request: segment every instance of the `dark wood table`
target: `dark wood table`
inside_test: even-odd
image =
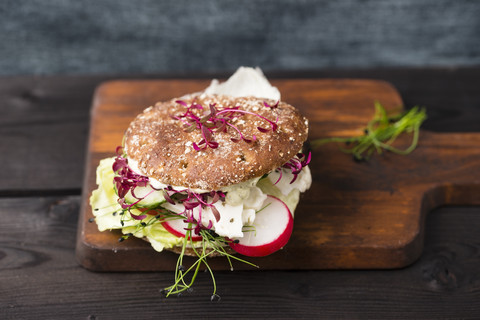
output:
[[[115,76],[19,76],[0,78],[0,152],[1,156],[0,211],[0,319],[78,319],[187,318],[406,318],[480,318],[480,207],[442,207],[435,210],[427,217],[425,247],[422,257],[411,266],[399,270],[253,271],[217,272],[216,276],[221,302],[210,302],[211,284],[208,274],[200,274],[192,293],[164,300],[158,290],[172,283],[172,272],[130,273],[94,273],[81,268],[75,260],[75,243],[89,123],[89,111],[94,88],[103,81],[123,77]],[[407,107],[426,105],[429,117],[423,128],[435,131],[480,131],[480,67],[472,68],[424,69],[327,70],[319,72],[277,73],[269,77],[354,78],[382,79],[391,82],[399,91]],[[154,76],[148,78],[168,77],[172,75]]]

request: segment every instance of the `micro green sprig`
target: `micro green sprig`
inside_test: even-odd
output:
[[[126,210],[133,219],[142,221],[150,215],[158,215],[173,214],[177,216],[184,217],[186,221],[193,224],[193,229],[198,236],[201,229],[211,229],[213,225],[211,221],[206,226],[202,224],[202,209],[210,208],[217,222],[221,217],[214,204],[220,201],[225,201],[225,194],[221,191],[214,191],[203,193],[196,193],[189,189],[177,190],[170,186],[163,190],[165,201],[174,205],[179,202],[184,205],[185,211],[178,213],[172,213],[162,207],[154,208],[145,208],[141,206],[141,201],[147,197],[152,193],[159,190],[154,188],[149,182],[149,178],[145,176],[135,173],[128,165],[128,159],[122,153],[122,148],[117,146],[117,156],[112,166],[113,171],[115,172],[114,183],[118,197],[118,202],[121,206],[123,210],[121,216]],[[135,190],[138,187],[145,187],[149,186],[153,189],[142,197],[135,196]],[[127,201],[125,197],[129,192],[135,200],[133,203]],[[193,210],[200,206],[199,217],[194,217]],[[139,215],[133,213],[131,209],[137,209],[143,213]],[[124,225],[122,216],[121,224]]]
[[[202,265],[204,265],[212,278],[213,286],[212,301],[221,299],[217,293],[216,282],[213,272],[208,263],[207,258],[214,254],[226,257],[232,271],[233,270],[232,259],[245,263],[254,267],[258,266],[228,253],[226,249],[230,240],[213,232],[211,220],[206,226],[202,224],[202,212],[206,207],[210,208],[216,220],[220,220],[220,215],[214,204],[220,201],[225,201],[226,194],[221,191],[214,191],[203,193],[196,193],[188,189],[177,190],[170,186],[163,189],[165,201],[172,204],[183,204],[185,211],[178,213],[173,212],[159,205],[153,208],[141,206],[141,200],[145,199],[150,193],[142,197],[136,197],[135,192],[135,187],[144,187],[149,185],[156,191],[149,183],[148,177],[137,174],[128,166],[128,160],[123,153],[123,148],[117,147],[117,156],[112,167],[115,173],[114,182],[118,197],[118,202],[123,209],[111,213],[115,216],[119,214],[121,226],[125,226],[125,221],[136,221],[134,229],[118,238],[120,243],[143,229],[155,223],[160,223],[175,219],[182,219],[189,225],[185,229],[185,236],[182,243],[182,249],[177,261],[175,272],[175,281],[173,285],[162,290],[167,297],[171,295],[179,295],[186,291],[191,291],[194,282]],[[188,269],[184,267],[183,260],[187,246],[191,248],[198,258]],[[130,192],[135,200],[132,204],[124,197]],[[193,241],[193,235],[201,235],[201,241]],[[134,214],[131,209],[136,209],[142,212],[141,216]],[[194,208],[197,208],[198,216],[194,216]],[[190,280],[186,279],[191,275]]]
[[[333,142],[345,144],[345,147],[341,147],[342,151],[353,155],[354,159],[358,161],[368,160],[375,151],[379,154],[384,150],[401,155],[406,155],[412,152],[416,147],[418,142],[420,127],[427,117],[425,109],[416,106],[409,110],[399,114],[392,115],[388,115],[386,110],[379,102],[375,102],[375,114],[372,120],[368,122],[367,126],[364,131],[365,135],[354,137],[335,137],[315,140],[311,142],[311,146],[315,148],[327,143]],[[392,146],[397,137],[404,132],[413,134],[411,143],[407,148],[402,150]]]
[[[128,166],[128,160],[123,153],[123,148],[119,146],[116,150],[117,155],[111,169],[115,172],[114,184],[118,197],[118,202],[123,209],[127,209],[132,217],[137,220],[143,220],[147,216],[144,214],[138,215],[132,214],[131,209],[133,208],[150,193],[143,197],[137,197],[135,194],[135,188],[140,187],[146,187],[149,183],[149,178],[145,176],[136,173]],[[129,192],[136,201],[133,203],[128,203],[125,198]],[[151,192],[154,192],[153,188]]]
[[[281,169],[285,169],[290,170],[293,175],[293,177],[289,184],[291,184],[296,181],[297,177],[304,167],[305,167],[310,163],[311,159],[311,153],[309,150],[308,154],[300,153],[299,153],[294,157],[291,159],[281,167],[277,169],[277,172],[279,172],[279,177],[275,183],[274,182],[275,185],[282,179],[283,175],[283,170]]]
[[[219,236],[211,230],[201,230],[199,234],[203,237],[199,246],[196,246],[191,239],[191,230],[187,230],[182,246],[181,252],[177,260],[175,274],[175,280],[174,284],[161,290],[161,291],[167,298],[171,295],[180,295],[185,291],[189,292],[192,290],[192,286],[203,264],[210,275],[212,279],[213,287],[213,291],[211,297],[211,301],[220,300],[220,297],[217,293],[217,289],[216,282],[213,271],[208,263],[207,258],[215,253],[227,258],[231,269],[233,271],[232,259],[242,262],[257,268],[258,266],[247,261],[230,254],[226,251],[225,246],[231,241],[223,237]],[[188,269],[184,267],[183,259],[188,245],[196,255],[197,259]],[[191,274],[190,281],[186,278]]]
[[[207,226],[206,226],[201,223],[202,219],[202,213],[205,208],[209,208],[213,214],[217,223],[220,219],[220,214],[214,204],[219,201],[224,202],[226,195],[221,191],[214,191],[203,193],[196,193],[189,189],[181,190],[175,190],[170,186],[163,190],[165,199],[169,203],[175,205],[176,203],[180,203],[184,205],[185,210],[179,214],[186,217],[186,221],[195,225],[194,230],[197,236],[202,229],[211,229],[213,224],[210,220]],[[193,210],[198,207],[200,207],[198,211],[198,217],[194,217]]]
[[[196,129],[201,130],[202,139],[197,143],[191,144],[196,151],[204,150],[208,147],[214,149],[218,148],[218,143],[214,138],[214,134],[218,132],[227,132],[228,128],[232,128],[238,135],[230,139],[233,142],[244,141],[248,143],[252,143],[258,138],[254,135],[250,138],[246,138],[238,127],[235,126],[232,122],[243,115],[252,115],[261,118],[270,124],[270,128],[256,127],[260,132],[265,133],[269,131],[276,131],[278,127],[277,123],[278,118],[274,121],[267,118],[256,113],[244,110],[239,106],[224,108],[217,108],[215,103],[209,104],[209,112],[201,117],[195,114],[194,110],[204,110],[203,106],[193,101],[189,106],[184,100],[176,100],[177,103],[187,108],[184,114],[172,116],[172,118],[184,122],[185,131],[190,132]],[[267,102],[263,102],[264,106],[273,110],[277,108],[279,102],[270,106]]]

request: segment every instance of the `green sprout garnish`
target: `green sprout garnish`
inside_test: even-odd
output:
[[[213,292],[211,298],[212,301],[216,300],[220,300],[220,296],[216,292],[217,289],[214,274],[208,263],[207,258],[212,254],[216,253],[226,257],[230,266],[230,269],[233,271],[232,259],[245,263],[254,267],[259,267],[254,264],[228,253],[225,248],[229,241],[225,239],[225,237],[220,236],[210,229],[204,229],[199,232],[202,238],[199,248],[191,239],[192,230],[187,230],[183,243],[181,252],[177,261],[175,273],[175,280],[174,284],[160,291],[167,297],[171,295],[179,295],[186,291],[191,291],[191,288],[197,276],[202,264],[204,264],[212,279],[213,287]],[[197,256],[197,260],[187,269],[183,266],[183,259],[188,243]],[[193,273],[188,281],[186,277],[189,273]],[[190,222],[188,229],[191,229],[193,226]]]
[[[242,228],[242,232],[254,232],[255,237],[256,235],[256,227],[252,225],[244,225]]]
[[[155,224],[163,224],[169,221],[180,219],[185,222],[185,232],[181,233],[184,238],[175,243],[181,245],[181,251],[178,257],[175,269],[175,279],[174,284],[160,291],[167,297],[173,295],[179,295],[186,291],[190,292],[200,269],[204,266],[205,272],[209,271],[213,284],[213,292],[210,300],[220,300],[214,275],[208,261],[211,256],[224,256],[233,272],[232,260],[236,260],[257,268],[257,265],[230,254],[230,244],[240,242],[217,234],[212,227],[212,220],[206,226],[201,222],[201,217],[195,217],[193,210],[199,207],[203,210],[209,206],[217,222],[220,218],[219,213],[214,204],[225,200],[226,194],[221,191],[214,191],[198,193],[188,189],[184,190],[177,190],[170,186],[162,189],[156,189],[150,185],[149,178],[134,172],[128,164],[128,159],[124,156],[122,147],[118,147],[114,161],[112,165],[113,176],[113,189],[116,201],[105,206],[93,208],[94,212],[101,210],[102,217],[106,212],[117,218],[123,234],[117,241],[122,242],[133,236],[140,237],[149,232],[148,228]],[[196,257],[195,263],[188,267],[184,267],[184,257],[188,248]],[[163,200],[156,198],[156,203],[142,201],[154,192],[162,192]],[[185,210],[179,213],[172,211],[163,206],[168,202],[173,205],[182,204]],[[137,187],[149,187],[153,189],[145,195],[136,192]],[[97,218],[90,218],[89,222],[94,222]],[[254,229],[253,226],[247,229]]]
[[[216,282],[213,272],[208,263],[207,259],[215,253],[226,258],[230,267],[230,270],[233,271],[232,259],[249,265],[258,269],[258,266],[248,261],[233,255],[227,251],[228,244],[239,240],[230,240],[217,234],[211,229],[201,229],[199,234],[203,240],[197,241],[192,241],[195,227],[194,223],[189,223],[182,243],[182,247],[176,263],[174,284],[160,291],[167,297],[171,295],[180,295],[185,291],[190,292],[202,265],[205,265],[212,279],[213,285],[213,292],[211,297],[211,301],[217,301],[221,299],[217,292]],[[186,217],[163,208],[161,210],[157,208],[149,210],[151,218],[146,221],[140,221],[136,224],[130,227],[131,231],[121,236],[118,241],[123,242],[143,229],[153,224],[178,219],[184,220]],[[183,263],[186,247],[190,247],[197,257],[197,259],[187,270]],[[128,208],[117,211],[111,214],[121,216],[121,220],[122,227],[126,221],[135,221],[136,219],[130,217]],[[246,232],[254,231],[255,226],[247,226]],[[152,211],[159,212],[156,216],[151,215]],[[131,209],[142,208],[135,204]],[[88,220],[92,223],[95,219],[93,218]],[[191,275],[189,282],[186,278]],[[96,212],[100,208],[94,208]]]
[[[388,115],[386,110],[379,102],[375,102],[375,114],[373,118],[367,125],[364,131],[365,135],[354,137],[334,137],[314,140],[311,143],[312,148],[316,148],[324,144],[332,142],[345,144],[345,147],[339,147],[344,152],[353,155],[354,159],[359,161],[368,160],[375,151],[379,154],[384,150],[401,155],[406,155],[412,152],[416,147],[418,143],[419,131],[421,125],[427,118],[425,109],[416,106],[409,110],[396,115]],[[405,149],[399,149],[392,146],[397,137],[404,132],[413,133],[411,144]]]

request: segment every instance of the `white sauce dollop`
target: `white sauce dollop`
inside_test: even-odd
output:
[[[281,99],[281,95],[278,89],[270,84],[260,68],[240,67],[226,82],[221,83],[216,79],[212,80],[210,86],[205,89],[203,93],[210,94],[220,94],[235,97],[240,97],[253,96],[259,98],[264,98],[271,99],[276,101]]]

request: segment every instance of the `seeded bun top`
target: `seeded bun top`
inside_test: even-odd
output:
[[[187,97],[159,103],[146,109],[133,120],[125,134],[125,151],[129,159],[136,160],[141,174],[148,176],[168,185],[209,190],[215,190],[261,176],[281,166],[296,155],[306,141],[308,132],[308,121],[291,105],[281,102],[275,107],[275,101],[250,97],[235,98],[227,96],[201,94]],[[202,124],[206,127],[201,129],[199,124],[194,122],[193,117],[201,118],[211,113],[210,104],[215,105],[216,117],[205,117]],[[236,112],[221,112],[225,108],[238,108]],[[221,128],[220,118],[227,119],[225,129]],[[210,147],[201,142],[206,134]],[[239,132],[247,139],[255,140],[250,142],[241,139]],[[241,140],[234,142],[232,138]],[[207,131],[212,132],[210,137]]]

